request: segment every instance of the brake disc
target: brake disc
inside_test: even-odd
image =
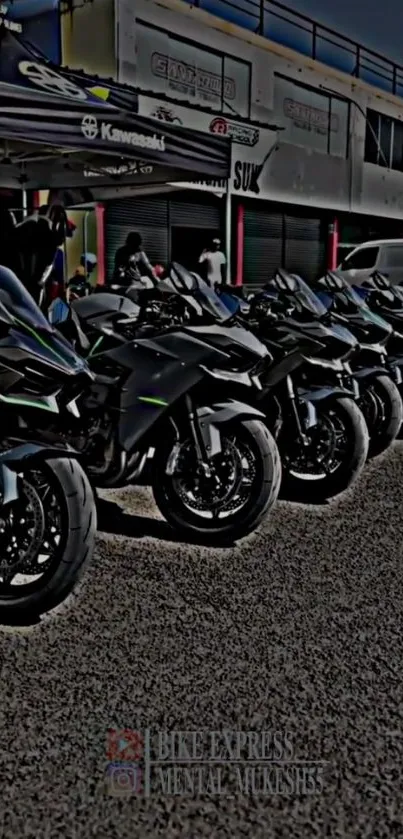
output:
[[[44,511],[41,499],[36,489],[25,478],[19,478],[19,499],[5,508],[0,508],[0,574],[32,572],[44,538],[46,525]]]

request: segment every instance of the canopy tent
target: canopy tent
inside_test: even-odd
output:
[[[229,177],[231,147],[227,139],[157,122],[117,108],[94,94],[89,87],[89,76],[76,81],[50,67],[10,31],[0,26],[0,184],[9,188],[34,189],[53,187],[100,187],[104,185],[158,183],[185,181],[201,176],[214,179]]]

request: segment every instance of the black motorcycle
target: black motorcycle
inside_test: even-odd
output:
[[[226,542],[241,538],[254,530],[277,498],[281,480],[281,464],[276,444],[264,423],[264,414],[255,407],[233,399],[234,385],[247,382],[250,392],[259,387],[258,374],[269,353],[261,342],[245,329],[227,323],[232,317],[223,306],[221,321],[212,326],[196,326],[184,323],[138,322],[135,339],[129,340],[121,331],[121,321],[132,324],[139,317],[140,307],[128,298],[100,293],[75,301],[71,308],[64,306],[65,320],[61,313],[61,300],[52,304],[50,315],[86,355],[97,378],[79,404],[81,417],[72,423],[64,419],[63,430],[70,442],[85,455],[88,473],[95,487],[116,487],[138,482],[147,464],[151,459],[151,483],[157,505],[167,521],[187,536],[205,541]]]
[[[369,457],[373,457],[385,451],[397,437],[403,420],[403,404],[398,388],[402,378],[400,367],[389,355],[389,348],[394,339],[392,326],[382,317],[372,311],[357,291],[349,285],[339,273],[330,271],[318,281],[315,287],[326,307],[332,321],[341,322],[347,325],[359,341],[360,351],[354,358],[352,365],[354,375],[360,386],[360,405],[366,420],[370,435]]]
[[[366,460],[368,445],[368,434],[364,420],[354,401],[354,380],[346,381],[348,370],[347,358],[358,343],[350,333],[340,327],[327,327],[317,322],[319,302],[313,293],[301,282],[307,293],[306,305],[315,307],[308,323],[302,324],[286,316],[273,315],[272,300],[265,294],[240,311],[238,304],[230,309],[228,290],[219,296],[206,282],[177,264],[173,264],[166,278],[152,291],[126,290],[126,298],[104,295],[99,307],[85,306],[93,313],[83,326],[93,348],[106,341],[105,331],[111,342],[130,340],[137,336],[164,326],[205,323],[213,325],[231,317],[251,329],[270,351],[259,373],[259,387],[251,391],[249,377],[233,379],[230,391],[244,401],[253,400],[256,407],[264,412],[267,426],[278,442],[283,464],[283,495],[321,501],[345,490],[359,474]],[[83,307],[74,305],[72,310],[82,315]],[[294,288],[296,280],[289,278]],[[343,381],[338,379],[342,371]]]
[[[10,270],[0,267],[0,400],[2,411],[2,429],[0,448],[0,620],[27,613],[42,614],[64,600],[78,580],[92,554],[96,529],[96,515],[91,487],[71,447],[57,436],[42,430],[46,424],[44,417],[70,412],[78,413],[75,400],[93,379],[86,362],[77,355],[67,341],[51,327],[30,295]]]
[[[283,495],[289,498],[303,498],[312,502],[333,497],[348,488],[360,474],[367,458],[369,439],[365,420],[356,403],[358,389],[349,363],[359,344],[352,334],[340,325],[320,322],[326,315],[326,309],[303,280],[280,269],[263,291],[240,303],[239,314],[266,345],[273,356],[274,365],[261,382],[271,387],[271,396],[278,404],[281,422],[275,433],[282,459],[283,471]],[[304,417],[304,406],[308,407],[308,423]],[[278,380],[283,372],[287,373],[284,383]],[[276,413],[270,410],[267,417]]]

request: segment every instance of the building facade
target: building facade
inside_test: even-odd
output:
[[[226,245],[232,281],[261,284],[279,264],[312,278],[343,255],[349,247],[368,238],[403,237],[403,99],[390,92],[377,89],[366,82],[240,28],[179,0],[136,0],[97,0],[97,4],[78,9],[63,24],[63,63],[111,77],[140,90],[139,113],[207,132],[223,133],[232,137],[232,175],[228,190],[224,183],[170,184],[156,194],[123,196],[107,203],[105,213],[107,251],[110,259],[130,229],[139,229],[152,259],[165,263],[174,257],[191,265],[211,237],[219,232]],[[97,17],[97,38],[93,53],[82,33],[91,26],[91,13]]]

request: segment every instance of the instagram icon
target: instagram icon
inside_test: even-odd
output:
[[[108,794],[117,797],[127,797],[139,793],[141,789],[141,769],[136,763],[122,762],[112,762],[107,766],[106,781],[106,785]]]

